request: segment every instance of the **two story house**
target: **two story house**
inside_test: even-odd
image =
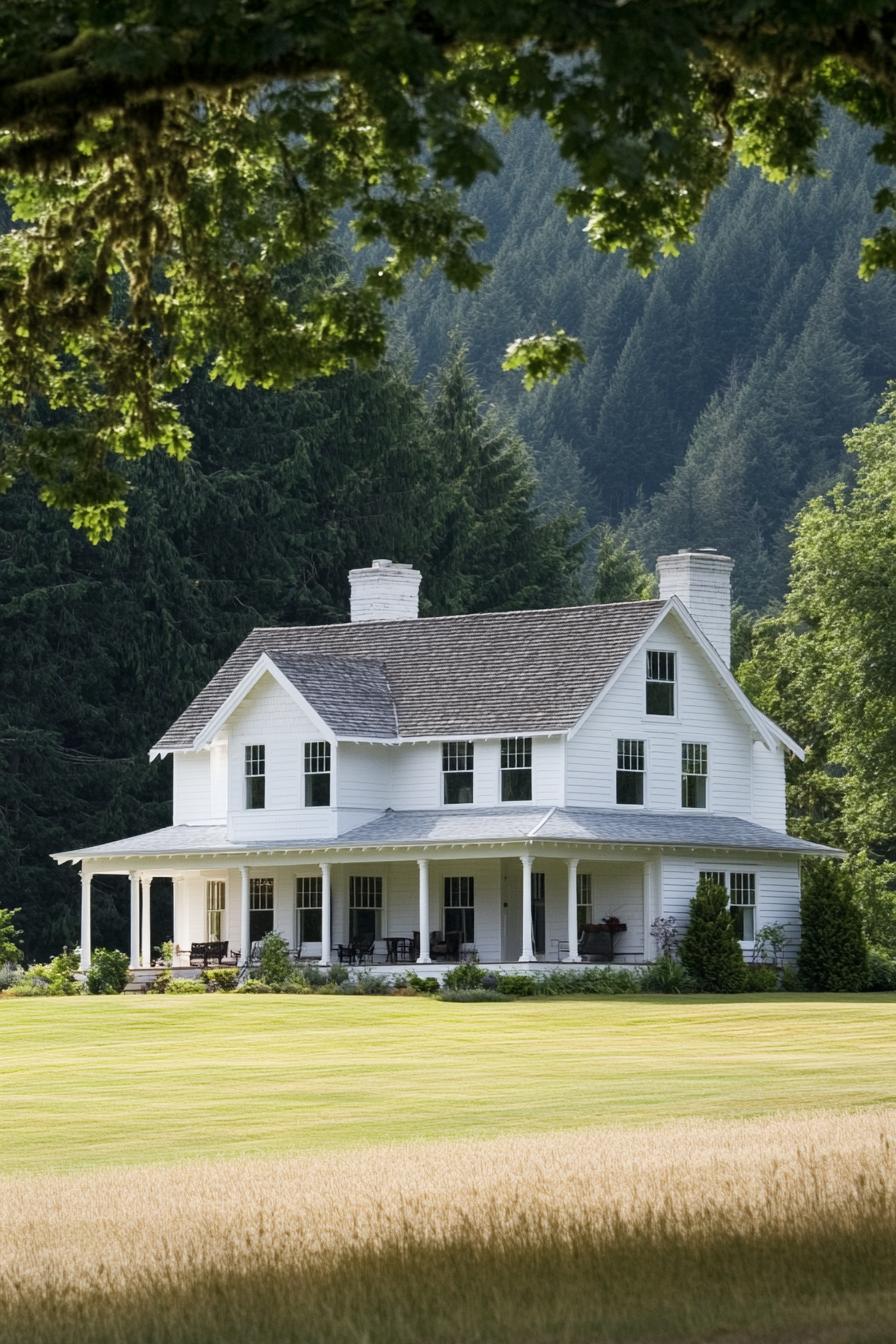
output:
[[[173,879],[173,940],[182,949],[199,940],[226,940],[240,957],[270,929],[278,929],[301,954],[328,965],[338,945],[362,941],[382,955],[398,946],[426,964],[436,950],[495,964],[575,961],[585,925],[615,923],[614,956],[623,961],[653,960],[652,920],[672,914],[683,928],[699,876],[709,872],[726,886],[738,933],[747,952],[762,924],[783,924],[792,956],[799,943],[800,856],[831,851],[786,834],[784,756],[801,748],[749,701],[730,672],[730,558],[699,549],[658,559],[659,599],[618,604],[430,618],[418,617],[419,571],[384,559],[350,573],[351,621],[342,625],[255,629],[152,749],[152,756],[173,756],[173,824],[156,831],[53,856],[82,869],[82,962],[90,961],[90,879],[99,873],[130,875],[132,964],[149,965],[152,878]]]

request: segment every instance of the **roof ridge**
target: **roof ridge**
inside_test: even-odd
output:
[[[425,623],[445,622],[520,616],[544,616],[551,613],[593,611],[607,611],[612,609],[657,606],[664,606],[667,599],[652,598],[610,603],[585,603],[539,608],[517,608],[504,610],[447,614],[436,616],[422,616],[403,620],[383,621],[363,621],[325,622],[315,625],[255,626],[247,635],[284,631],[359,628],[372,625],[385,626],[403,625],[417,627]]]

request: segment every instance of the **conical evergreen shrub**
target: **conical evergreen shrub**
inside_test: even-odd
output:
[[[833,860],[810,860],[803,867],[801,904],[802,938],[799,956],[799,974],[804,988],[815,991],[856,992],[866,989],[868,979],[867,950],[860,911],[856,903],[851,881],[841,864]]]
[[[743,992],[745,985],[745,969],[742,953],[728,907],[727,892],[723,886],[706,878],[701,878],[690,904],[690,921],[680,945],[679,955],[684,967],[704,992],[734,993]]]

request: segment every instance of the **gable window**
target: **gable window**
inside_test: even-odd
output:
[[[444,888],[444,933],[459,933],[461,944],[473,944],[475,940],[474,895],[474,878],[462,876],[445,877]]]
[[[532,951],[538,955],[543,955],[545,950],[545,872],[533,872],[531,874],[531,907],[532,929]]]
[[[351,941],[358,940],[367,945],[382,936],[383,886],[382,876],[351,876],[349,880],[349,933]]]
[[[617,739],[616,804],[637,805],[644,805],[644,740],[624,739]]]
[[[577,930],[580,938],[586,925],[593,922],[592,912],[593,908],[592,899],[592,875],[586,872],[576,874],[577,900]]]
[[[249,879],[250,942],[254,944],[262,940],[266,934],[273,930],[274,916],[274,877],[261,877]]]
[[[303,945],[310,943],[320,943],[322,938],[322,877],[318,876],[296,877],[296,928],[295,937],[296,947],[301,949]]]
[[[304,744],[304,802],[306,807],[329,807],[331,792],[330,786],[331,776],[331,743],[325,742],[309,742]]]
[[[692,743],[682,743],[682,761],[681,804],[683,808],[707,808],[707,798],[708,751],[706,744]]]
[[[245,750],[245,804],[247,809],[261,809],[265,807],[265,745],[246,745]]]
[[[226,885],[224,881],[206,881],[206,932],[207,940],[211,942],[223,941],[225,922],[226,898]]]
[[[648,650],[646,657],[646,714],[671,716],[675,714],[675,672],[676,654],[671,651],[656,651]]]
[[[754,873],[741,871],[702,871],[698,874],[701,880],[708,880],[726,889],[729,898],[728,905],[734,926],[736,937],[742,942],[753,942],[755,938],[756,904],[756,878]]]
[[[473,802],[474,779],[473,774],[474,746],[473,742],[444,742],[442,746],[443,796],[444,804],[468,804]]]
[[[527,736],[501,739],[501,801],[527,801],[532,799],[532,739]]]

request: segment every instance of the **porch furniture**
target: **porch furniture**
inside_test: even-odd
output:
[[[413,938],[406,936],[391,936],[385,938],[387,963],[405,963],[412,960],[413,948]]]
[[[359,964],[372,963],[375,949],[375,939],[358,936],[346,944],[338,944],[336,949],[339,962],[343,964]]]
[[[615,954],[615,939],[616,935],[627,931],[627,924],[616,921],[606,922],[585,925],[578,946],[579,955],[586,959],[604,962],[612,962]]]
[[[430,958],[439,960],[459,961],[461,935],[459,931],[451,931],[444,933],[440,930],[430,933]]]
[[[223,940],[218,942],[197,942],[191,943],[190,956],[190,965],[200,965],[206,969],[211,963],[221,965],[228,956],[228,942]]]
[[[465,963],[474,962],[478,962],[478,950],[474,943],[461,943],[459,949],[458,960]]]

